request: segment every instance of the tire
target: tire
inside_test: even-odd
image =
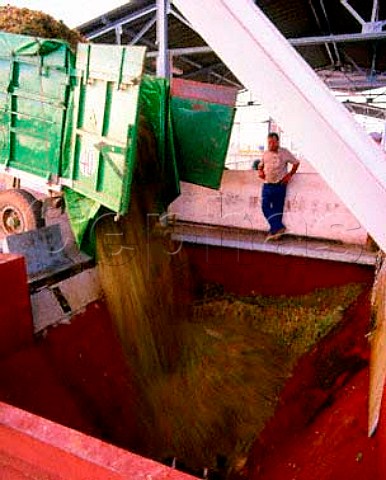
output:
[[[35,198],[33,195],[26,191],[21,189],[13,189],[0,192],[0,233],[6,236],[26,232],[44,226],[44,221],[42,217],[42,202]]]

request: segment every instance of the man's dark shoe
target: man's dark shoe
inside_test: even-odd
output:
[[[273,233],[269,233],[266,238],[265,240],[266,242],[274,240],[278,240],[286,231],[286,228],[284,227],[278,230]]]

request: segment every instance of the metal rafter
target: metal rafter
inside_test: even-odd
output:
[[[182,23],[192,30],[194,30],[194,29],[190,23],[178,12],[176,10],[172,5],[170,8],[170,13]]]
[[[312,0],[309,0],[309,4],[314,17],[318,27],[322,30],[322,28],[320,20],[318,15],[316,11]],[[330,47],[328,43],[324,43],[324,44],[326,51],[331,63],[331,65],[334,65],[334,60]]]
[[[90,34],[85,34],[89,40],[93,40],[113,30],[118,26],[123,26],[132,23],[132,22],[148,15],[157,11],[157,6],[153,5],[126,16],[121,19],[116,21],[110,22],[104,27],[101,28]]]
[[[341,4],[345,7],[358,22],[361,25],[363,33],[372,32],[381,32],[384,25],[386,25],[386,21],[378,21],[378,10],[379,12],[378,0],[373,0],[373,4],[371,16],[371,21],[367,22],[363,19],[349,3],[348,0],[340,0]]]
[[[386,109],[384,108],[375,106],[371,104],[364,103],[360,103],[347,100],[347,101],[342,102],[345,107],[350,111],[357,114],[365,115],[370,117],[377,118],[382,120],[386,120]]]
[[[360,33],[354,34],[348,34],[330,35],[287,39],[289,43],[297,47],[317,45],[328,43],[346,43],[367,41],[382,40],[386,39],[386,32],[380,32],[378,33],[370,33],[364,34]],[[194,54],[206,54],[212,52],[211,48],[207,46],[201,46],[199,47],[187,47],[170,49],[174,56]],[[149,52],[148,56],[154,56],[154,52]],[[152,47],[155,48],[154,44],[151,43]]]
[[[371,22],[374,22],[378,20],[378,13],[379,9],[378,0],[373,0],[373,5],[371,18]]]
[[[222,66],[223,66],[222,62],[218,62],[216,63],[211,65],[189,73],[182,76],[186,79],[191,78],[199,74],[212,73],[213,73],[215,68]]]
[[[332,31],[326,9],[324,4],[324,0],[320,0],[320,5],[322,9],[327,25],[329,32],[332,33]],[[334,50],[338,65],[340,65],[342,64],[338,47],[337,46],[336,42],[333,42],[333,44]]]
[[[371,80],[364,74],[349,74],[339,71],[320,70],[316,73],[331,90],[340,90],[352,92],[359,91],[368,90],[376,88],[386,87],[386,75],[379,75]]]
[[[156,15],[154,15],[141,29],[129,43],[129,45],[133,45],[137,43],[150,29],[156,22]]]
[[[205,67],[201,64],[192,60],[185,56],[183,50],[185,49],[170,49],[169,54],[173,56],[175,50],[177,50],[179,60],[195,68],[200,69]],[[140,43],[154,50],[147,53],[147,58],[153,58],[157,56],[157,51],[153,49],[157,48],[156,47],[153,42],[143,37],[140,39]],[[238,88],[242,87],[240,83],[230,80],[219,74],[215,72],[211,72],[211,75],[218,80],[222,81]],[[196,53],[208,53],[213,51],[208,47],[194,47],[192,50],[191,48],[189,54]],[[135,31],[126,27],[125,32],[133,38],[138,34]],[[197,48],[199,50],[194,50]]]
[[[241,88],[242,86],[241,84],[234,81],[228,79],[222,75],[219,74],[211,70],[207,73],[212,76],[218,80],[222,81],[238,88]],[[179,60],[180,60],[198,69],[204,69],[203,65],[193,61],[190,59],[184,56],[179,56]]]
[[[297,46],[301,46],[316,45],[321,44],[326,42],[339,43],[346,43],[379,40],[386,39],[386,32],[371,32],[367,33],[358,33],[346,34],[330,35],[309,37],[289,39],[288,40],[292,45]]]

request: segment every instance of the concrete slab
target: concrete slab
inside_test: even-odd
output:
[[[181,194],[170,206],[168,211],[180,221],[207,224],[218,226],[261,231],[268,230],[269,226],[263,215],[261,207],[263,183],[255,170],[243,171],[228,170],[224,171],[220,190],[215,190],[181,182]],[[338,241],[349,244],[366,245],[367,232],[347,208],[342,201],[318,174],[298,173],[291,181],[288,187],[284,211],[284,223],[294,235],[314,239],[325,239],[329,241]]]
[[[37,333],[52,325],[55,325],[69,320],[70,315],[63,312],[59,302],[54,293],[50,289],[46,288],[31,296],[31,301],[33,321],[34,333]]]
[[[73,314],[82,310],[89,304],[101,298],[103,293],[96,268],[85,270],[76,275],[64,280],[57,285],[66,299]]]
[[[102,291],[96,269],[92,268],[73,275],[62,281],[45,286],[31,295],[31,301],[33,318],[34,332],[37,333],[44,330],[48,327],[63,323],[69,323],[74,315],[84,310],[90,304],[102,297]]]

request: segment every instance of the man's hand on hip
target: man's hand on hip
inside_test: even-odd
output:
[[[291,179],[293,175],[291,173],[287,173],[282,179],[280,182],[282,184],[287,185]]]

